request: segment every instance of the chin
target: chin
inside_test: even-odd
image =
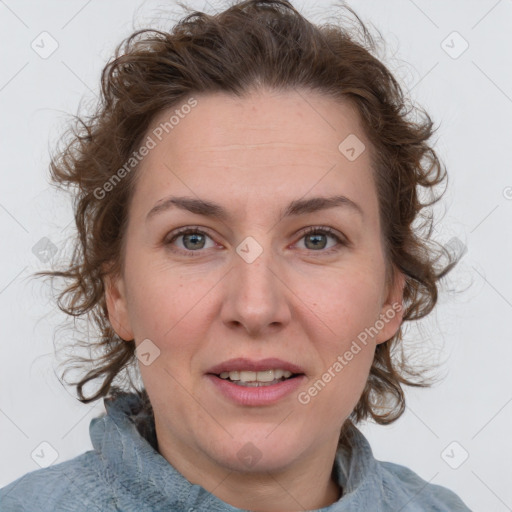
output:
[[[284,429],[278,433],[275,425],[270,428],[266,425],[264,429],[254,429],[252,434],[246,430],[242,433],[238,434],[232,432],[233,438],[220,444],[213,446],[210,441],[209,447],[214,449],[215,453],[209,454],[217,463],[239,473],[255,473],[278,472],[284,470],[298,458],[304,447],[304,442],[296,438],[297,434]]]

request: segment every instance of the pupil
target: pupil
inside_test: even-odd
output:
[[[194,245],[194,243],[198,241],[198,239],[202,238],[204,236],[200,234],[189,234],[184,236],[184,243],[186,247],[186,243],[187,239],[189,242],[191,238],[193,239],[193,243],[192,248],[195,248],[200,247],[200,245]]]
[[[314,235],[309,235],[307,238],[306,236],[306,240],[316,240],[317,242],[319,241],[319,237],[323,237],[325,236],[321,234],[318,234]],[[320,240],[320,244],[317,243],[313,243],[313,248],[319,248],[317,247],[324,248],[325,246],[325,241],[324,239],[324,243],[323,245]],[[306,245],[308,245],[307,243],[306,241]]]

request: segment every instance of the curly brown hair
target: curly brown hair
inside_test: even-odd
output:
[[[63,188],[73,188],[74,214],[77,231],[72,258],[65,268],[36,274],[63,278],[66,284],[57,297],[58,308],[75,319],[84,318],[99,329],[99,337],[77,342],[90,350],[89,357],[72,357],[86,373],[75,383],[79,400],[86,403],[121,391],[116,382],[135,368],[135,340],[121,340],[110,324],[106,305],[104,279],[107,274],[116,275],[122,269],[123,247],[128,209],[137,178],[136,167],[106,193],[98,193],[141,144],[152,121],[162,111],[178,104],[194,93],[206,94],[219,91],[242,97],[255,84],[283,90],[302,89],[321,92],[338,101],[348,102],[357,108],[366,134],[370,142],[374,177],[377,188],[389,283],[397,270],[405,275],[403,322],[419,319],[429,314],[437,303],[439,282],[459,261],[445,247],[431,239],[433,224],[432,205],[445,193],[435,196],[433,190],[447,178],[446,171],[429,141],[435,130],[431,118],[424,110],[412,105],[387,67],[374,54],[377,48],[375,39],[352,9],[343,6],[355,19],[360,30],[348,30],[341,24],[314,25],[306,19],[287,0],[247,0],[235,4],[215,15],[194,11],[188,14],[168,32],[154,29],[137,30],[117,46],[113,59],[102,70],[100,100],[93,115],[77,118],[70,131],[71,139],[50,161],[51,180]],[[433,385],[424,375],[428,368],[411,367],[403,354],[403,323],[394,336],[385,343],[378,344],[365,388],[347,423],[352,424],[371,417],[379,424],[388,424],[399,418],[405,410],[405,398],[402,385],[424,387]],[[97,380],[102,383],[90,396],[84,395],[84,386]],[[431,202],[421,202],[420,187],[432,196]],[[445,255],[449,259],[444,266],[440,263]],[[133,391],[140,392],[129,377]]]

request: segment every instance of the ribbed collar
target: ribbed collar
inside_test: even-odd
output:
[[[106,398],[104,402],[107,414],[92,420],[90,424],[90,435],[93,446],[103,463],[105,478],[112,488],[119,507],[123,510],[206,510],[216,512],[233,512],[241,510],[224,502],[197,484],[192,484],[157,452],[153,415],[147,402],[134,393],[121,393],[112,398]],[[335,475],[343,489],[343,495],[340,500],[327,507],[317,510],[322,512],[381,511],[379,504],[382,489],[382,475],[368,442],[357,426],[352,426],[349,435],[351,452],[341,449],[337,451],[334,466]]]

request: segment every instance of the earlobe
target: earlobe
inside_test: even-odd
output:
[[[124,282],[122,277],[115,277],[107,274],[104,278],[105,297],[110,324],[119,337],[126,341],[133,340],[134,337],[129,318]]]
[[[405,285],[405,277],[403,273],[395,269],[394,283],[390,288],[385,302],[382,307],[380,316],[376,323],[378,324],[379,332],[375,339],[377,344],[383,343],[393,337],[399,329],[403,319],[404,310],[403,309],[403,292]]]

